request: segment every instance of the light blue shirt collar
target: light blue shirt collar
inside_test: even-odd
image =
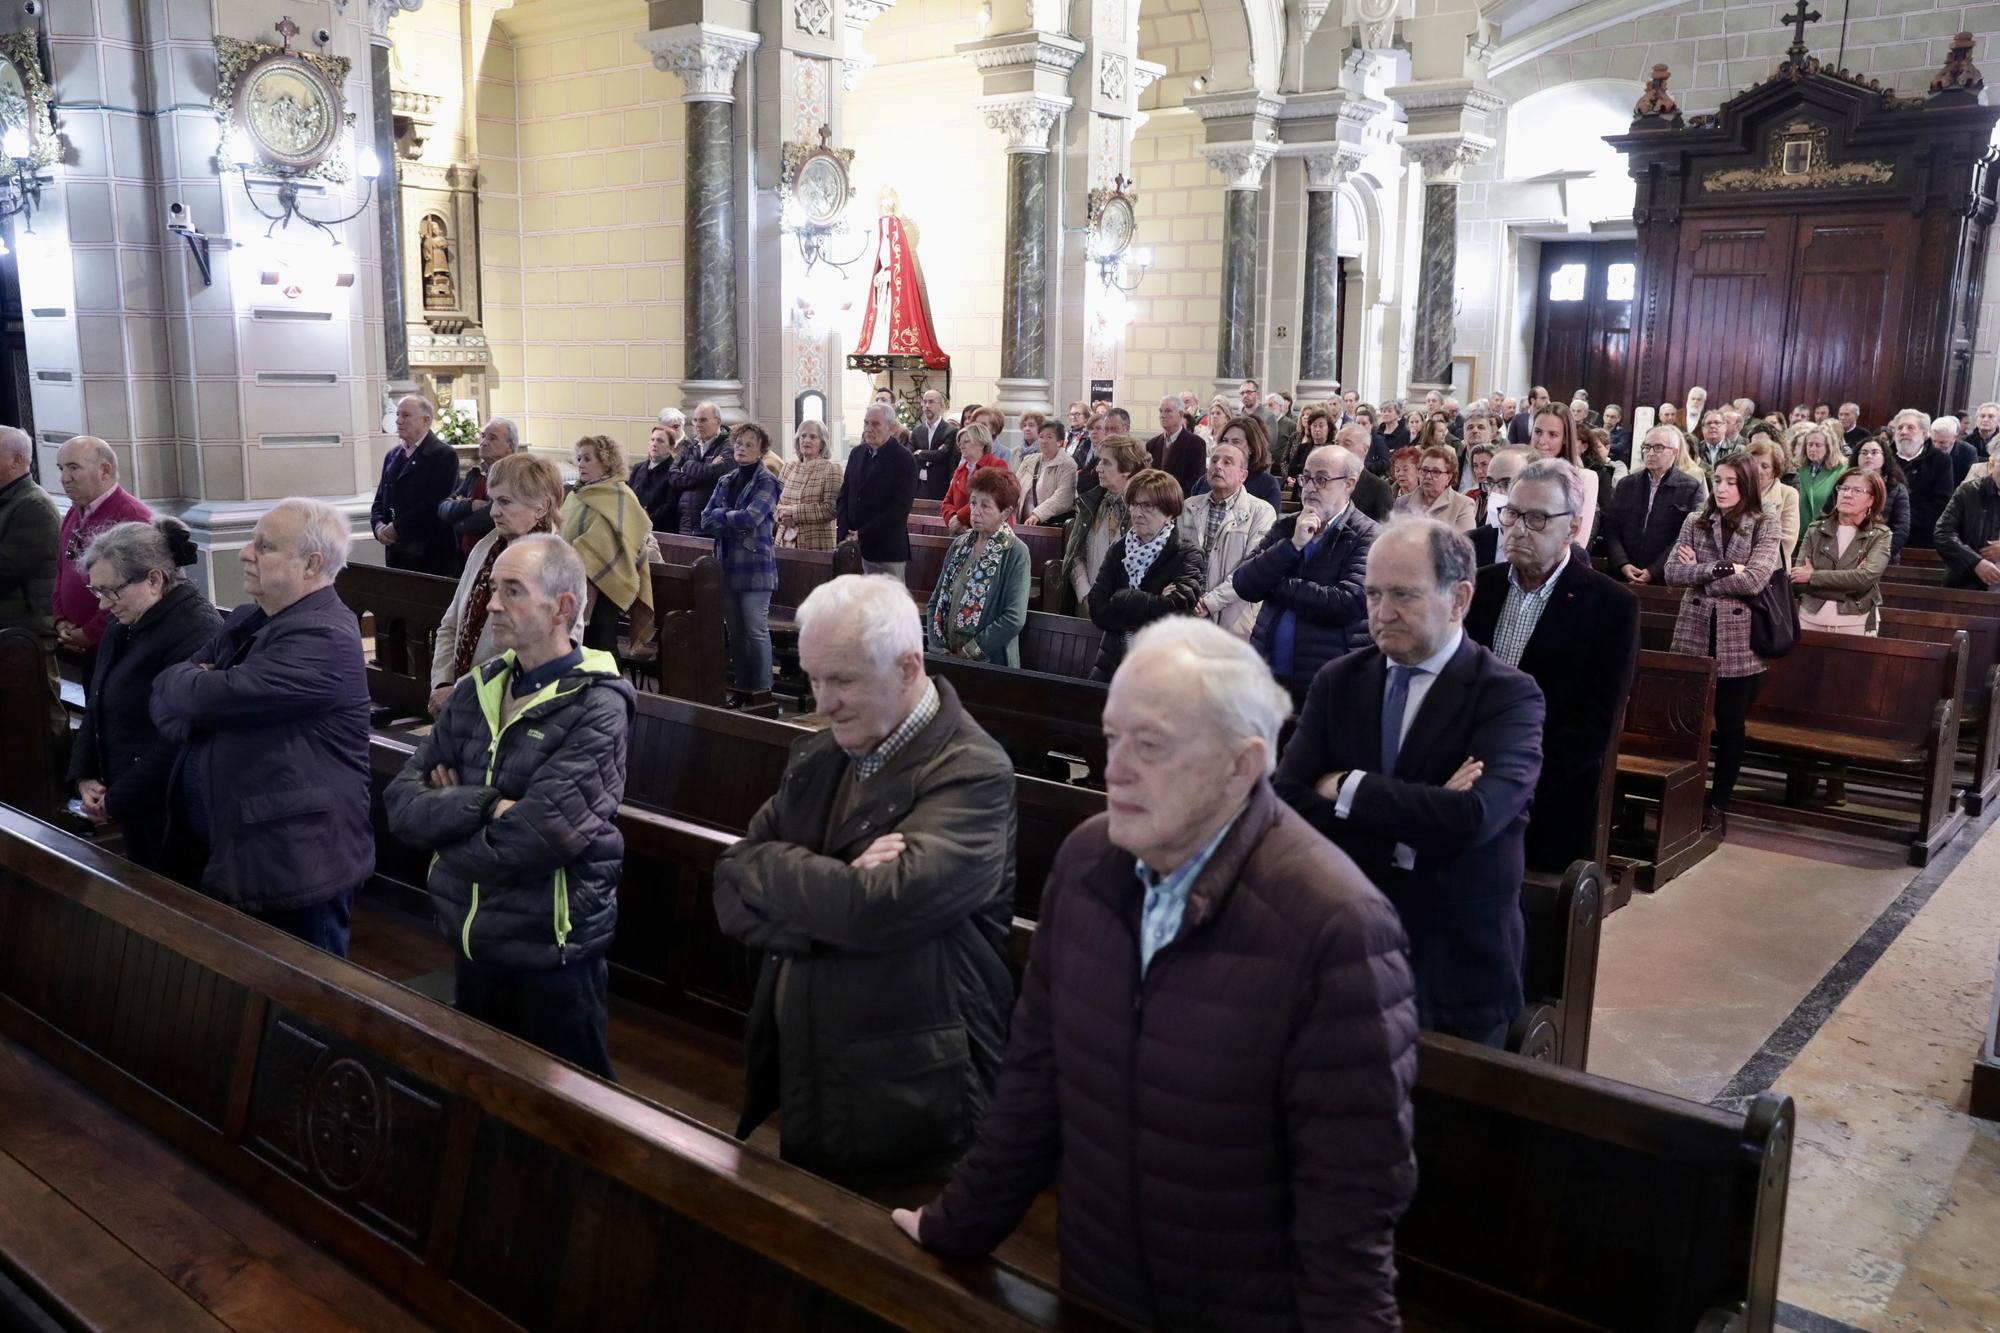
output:
[[[1188,895],[1194,882],[1247,807],[1247,799],[1209,841],[1178,867],[1164,876],[1159,875],[1142,860],[1135,861],[1135,872],[1145,891],[1140,930],[1141,971],[1142,977],[1156,953],[1178,934],[1184,915]]]

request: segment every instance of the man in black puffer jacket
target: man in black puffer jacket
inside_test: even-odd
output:
[[[402,842],[435,853],[428,887],[456,956],[457,1008],[610,1080],[613,1076],[608,1051],[608,953],[617,917],[616,891],[624,848],[614,821],[625,781],[627,737],[635,697],[610,654],[576,647],[568,637],[587,584],[576,553],[554,535],[518,538],[495,562],[489,624],[505,652],[459,682],[433,729],[384,794],[390,829]]]

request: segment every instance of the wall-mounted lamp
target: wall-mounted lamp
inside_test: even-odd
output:
[[[247,198],[256,212],[270,222],[265,235],[269,236],[287,227],[296,219],[324,233],[332,244],[340,244],[340,237],[333,229],[361,215],[373,201],[381,165],[372,149],[356,140],[350,152],[357,173],[367,182],[367,189],[361,201],[351,212],[337,217],[315,218],[300,207],[300,189],[297,178],[290,174],[277,177],[272,197],[275,208],[268,208],[259,199],[252,181],[252,170],[259,165],[259,156],[248,135],[239,130],[232,130],[225,140],[225,151],[238,170]],[[272,184],[267,180],[259,184],[268,187]]]
[[[40,175],[35,162],[32,142],[26,129],[19,124],[8,127],[0,137],[0,183],[0,222],[18,215],[22,218],[28,234],[32,234],[32,214],[40,199],[42,187],[48,179]],[[0,236],[0,256],[8,253],[4,239]]]
[[[852,150],[830,147],[830,126],[820,126],[817,146],[789,141],[783,145],[781,160],[781,230],[796,233],[807,274],[822,261],[844,274],[847,268],[865,256],[870,242],[864,238],[852,256],[842,261],[827,253],[828,239],[845,228],[845,215],[853,195],[851,176]]]
[[[1151,265],[1152,259],[1150,250],[1142,248],[1121,256],[1104,257],[1098,260],[1100,280],[1106,289],[1129,295],[1137,289]]]

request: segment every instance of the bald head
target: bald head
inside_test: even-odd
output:
[[[405,446],[413,449],[430,431],[435,409],[427,399],[419,395],[408,395],[398,402],[396,412],[396,433]]]
[[[0,485],[5,485],[27,474],[31,470],[33,447],[33,441],[26,432],[14,426],[0,426]]]
[[[107,442],[95,436],[75,436],[61,445],[57,457],[58,472],[64,491],[74,505],[88,506],[118,486],[118,465],[116,455]]]

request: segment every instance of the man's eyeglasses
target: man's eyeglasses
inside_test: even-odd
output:
[[[1529,531],[1538,533],[1544,531],[1551,519],[1569,515],[1574,511],[1557,511],[1552,513],[1533,510],[1518,510],[1511,506],[1502,506],[1497,512],[1502,526],[1512,526],[1518,523],[1526,526]]]
[[[1324,488],[1339,482],[1349,482],[1353,480],[1352,476],[1321,473],[1306,473],[1302,475],[1302,480],[1318,488]]]
[[[1648,442],[1641,445],[1642,453],[1650,454],[1674,452],[1676,447],[1671,444],[1662,442]]]
[[[1485,489],[1490,493],[1499,493],[1503,494],[1509,491],[1513,482],[1514,478],[1510,476],[1494,476],[1489,473],[1485,482]]]

